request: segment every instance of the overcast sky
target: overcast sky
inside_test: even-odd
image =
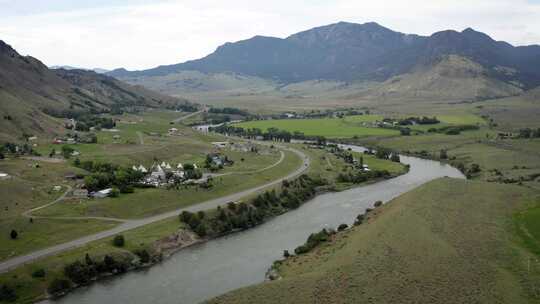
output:
[[[166,0],[151,1],[133,0],[0,0],[0,39],[10,44],[22,54],[34,56],[48,65],[69,65],[88,68],[111,68],[145,69],[164,64],[177,63],[205,56],[227,41],[237,41],[257,35],[284,37],[299,31],[340,21],[363,23],[373,21],[396,31],[426,35],[445,29],[461,30],[470,27],[488,34],[497,40],[504,40],[515,45],[540,44],[540,0],[408,0],[306,0],[302,1],[292,0],[184,0],[180,1]]]

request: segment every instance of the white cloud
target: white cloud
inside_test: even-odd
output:
[[[224,1],[204,0],[139,2],[130,4],[121,1],[115,5],[66,9],[20,14],[3,12],[0,21],[0,38],[11,44],[23,54],[30,54],[50,65],[64,64],[85,67],[94,67],[139,69],[180,62],[201,57],[211,52],[224,42],[245,39],[258,34],[270,36],[285,37],[298,31],[343,20],[360,23],[374,21],[397,31],[427,35],[439,30],[471,27],[484,32],[499,40],[504,40],[517,45],[540,43],[540,6],[525,0],[469,0],[409,1],[387,0],[370,1],[350,0],[337,0],[333,1],[311,0],[298,1],[292,0],[258,1],[236,0]],[[24,5],[31,5],[31,1],[26,0]]]

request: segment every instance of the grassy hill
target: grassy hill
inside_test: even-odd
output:
[[[62,117],[67,113],[90,112],[96,113],[107,112],[113,109],[121,109],[170,106],[186,102],[186,100],[162,95],[137,86],[129,85],[111,77],[90,71],[78,70],[51,70],[38,60],[32,57],[19,55],[16,51],[1,40],[0,43],[0,140],[14,139],[24,133],[31,134],[44,134],[59,131],[59,120],[51,116]]]
[[[540,265],[534,261],[527,272],[527,261],[531,257],[519,246],[510,217],[525,206],[532,192],[521,187],[443,178],[429,183],[399,197],[372,213],[367,222],[338,235],[330,242],[307,254],[287,259],[279,268],[283,279],[237,290],[213,300],[209,303],[525,303],[538,302],[535,284],[540,276]]]
[[[518,95],[524,91],[518,86],[492,78],[487,70],[479,64],[467,58],[455,55],[443,56],[436,62],[430,65],[417,67],[415,70],[409,73],[393,77],[375,88],[367,91],[367,96],[392,98],[401,98],[405,97],[427,99],[446,99],[450,100],[467,99],[476,99],[493,98]]]

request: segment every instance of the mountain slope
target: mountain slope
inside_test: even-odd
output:
[[[367,96],[382,97],[400,97],[428,99],[433,98],[453,100],[462,99],[480,99],[519,95],[524,91],[518,86],[490,77],[487,69],[467,58],[455,55],[446,55],[428,65],[420,66],[408,73],[393,77],[375,88],[359,95]]]
[[[140,107],[163,107],[186,102],[185,100],[162,95],[143,88],[126,84],[112,77],[95,73],[91,71],[75,70],[51,70],[38,60],[32,57],[19,55],[12,47],[0,40],[0,125],[2,138],[15,138],[23,133],[32,134],[38,133],[42,134],[58,130],[59,122],[49,115],[64,116],[69,113],[82,112],[107,112],[113,109]]]
[[[487,77],[527,89],[540,86],[540,46],[525,46],[515,47],[507,43],[495,41],[487,35],[470,29],[459,32],[451,30],[438,32],[430,36],[409,35],[393,31],[375,23],[358,24],[341,22],[335,24],[319,27],[292,35],[284,39],[271,37],[256,36],[250,39],[222,45],[213,53],[203,58],[179,64],[163,66],[147,70],[130,72],[123,69],[113,70],[109,75],[131,81],[136,78],[145,77],[148,82],[138,82],[154,88],[149,78],[178,74],[183,71],[196,71],[207,74],[228,72],[259,77],[287,84],[309,80],[323,79],[333,81],[385,81],[395,76],[411,72],[421,66],[431,66],[445,56],[456,55],[466,58],[480,65]]]

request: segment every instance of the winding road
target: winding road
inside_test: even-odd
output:
[[[113,236],[120,233],[160,221],[168,218],[175,217],[183,211],[197,212],[198,211],[211,209],[259,192],[269,187],[281,183],[283,180],[295,178],[305,172],[310,167],[310,160],[308,156],[299,150],[290,147],[278,146],[280,149],[290,151],[294,153],[302,159],[302,165],[286,176],[256,187],[232,194],[203,202],[192,206],[181,208],[161,214],[145,218],[133,220],[129,220],[105,218],[95,218],[97,219],[122,221],[122,223],[114,228],[67,242],[19,256],[6,260],[0,263],[0,273],[4,273],[14,268],[38,259],[53,255],[67,250],[83,246],[91,242]],[[30,216],[31,212],[47,207],[64,199],[69,191],[66,191],[63,195],[51,203],[35,208],[24,213],[25,216]],[[80,218],[62,218],[65,219],[82,219]]]

